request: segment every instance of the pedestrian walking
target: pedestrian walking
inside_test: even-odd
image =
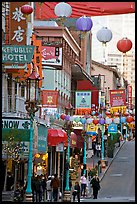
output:
[[[101,157],[101,144],[99,143],[97,143],[96,146],[97,157]]]
[[[51,181],[51,176],[48,176],[48,179],[46,183],[47,189],[47,201],[52,201],[52,194]]]
[[[80,187],[79,182],[75,182],[75,184],[74,189],[72,193],[73,197],[73,202],[75,202],[75,199],[76,195],[79,203],[80,201]]]
[[[60,186],[60,182],[57,176],[57,174],[54,174],[54,177],[51,181],[51,186],[53,190],[53,197],[54,201],[57,201],[58,199],[58,189]]]
[[[98,193],[98,192],[100,189],[100,183],[99,179],[97,175],[94,175],[93,178],[90,183],[92,188],[93,188],[93,199],[97,199]]]
[[[85,198],[85,196],[87,184],[87,180],[85,176],[85,175],[84,173],[82,177],[81,175],[80,183],[81,181],[81,195],[82,197],[82,193]],[[83,190],[84,191],[84,195],[83,192]]]

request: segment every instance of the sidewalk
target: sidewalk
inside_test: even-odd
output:
[[[118,143],[116,143],[116,146],[114,150],[114,154],[113,158],[105,157],[104,160],[106,160],[108,164],[107,165],[104,169],[103,167],[101,173],[99,173],[99,180],[101,181],[105,175],[110,166],[114,159],[117,154],[123,145],[126,141],[121,141],[120,143],[120,147],[118,147]],[[93,156],[91,157],[93,158],[87,158],[87,168],[90,168],[94,166],[94,168],[97,164],[98,166],[98,161],[101,159],[95,155]],[[91,198],[91,190],[89,185],[88,193],[89,192],[87,197],[84,197],[88,199]],[[79,178],[76,180],[80,181],[81,174],[80,176],[79,174]]]

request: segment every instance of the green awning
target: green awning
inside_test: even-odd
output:
[[[14,137],[14,140],[17,141],[29,141],[30,139],[30,130],[28,129],[15,129],[5,128],[3,129],[2,130],[2,141],[7,141],[10,136]]]

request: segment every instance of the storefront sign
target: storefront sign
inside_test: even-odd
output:
[[[46,125],[41,125],[41,123],[38,127],[38,152],[41,153],[45,153],[47,149],[47,141],[48,129],[44,126]]]
[[[64,150],[64,143],[58,143],[60,144],[56,145],[56,152],[63,152]]]
[[[42,52],[41,50],[42,58],[42,64],[45,65],[51,65],[62,66],[62,49],[61,47],[51,46],[42,46]]]
[[[108,133],[117,133],[117,125],[116,124],[112,124],[108,126]]]
[[[52,91],[48,90],[42,90],[42,107],[55,108],[57,108],[58,104],[58,94],[59,96],[58,91],[50,90]]]
[[[14,45],[3,45],[2,48],[2,62],[5,63],[29,63],[33,60],[32,59],[34,52],[34,46],[30,45],[26,46]]]
[[[76,99],[75,109],[76,108],[91,108],[91,91],[76,91],[75,95]]]
[[[111,107],[124,106],[126,106],[126,98],[125,89],[121,89],[117,90],[110,90],[110,103]]]
[[[128,85],[128,109],[132,109],[132,86],[130,85]]]
[[[91,123],[93,124],[88,124],[87,126],[86,133],[88,134],[95,135],[97,131],[98,128],[95,124]]]
[[[5,129],[3,128],[14,129],[30,129],[30,120],[26,120],[20,119],[16,118],[18,119],[11,119],[13,118],[7,119],[9,118],[3,118],[2,121],[2,128]]]

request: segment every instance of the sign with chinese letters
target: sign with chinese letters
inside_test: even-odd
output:
[[[76,91],[75,95],[76,99],[75,109],[76,108],[91,108],[91,91]]]
[[[14,45],[6,45],[2,46],[2,62],[5,63],[5,62],[8,63],[29,63],[33,60],[32,59],[34,52],[34,46],[30,45],[26,46]]]
[[[117,133],[117,125],[112,123],[112,125],[111,123],[108,127],[108,133]]]
[[[94,124],[92,122],[91,124],[87,124],[86,134],[95,135],[96,135],[98,127]]]
[[[27,24],[25,16],[22,14],[21,10],[21,6],[25,5],[24,4],[24,2],[10,2],[10,15],[9,20],[10,18],[9,27],[9,32],[10,30],[9,37],[9,43],[12,45],[26,45],[26,36]],[[28,2],[25,2],[25,4],[28,4]]]
[[[42,64],[45,65],[51,65],[62,66],[62,49],[61,47],[51,46],[42,46],[42,52],[41,50],[42,56]]]
[[[130,85],[128,85],[128,109],[132,109],[132,86]]]
[[[121,89],[117,90],[110,90],[110,106],[113,107],[122,106],[126,106],[126,98],[125,89]]]
[[[58,91],[50,90],[52,91],[48,90],[43,90],[42,93],[42,107],[57,108],[58,102]]]

